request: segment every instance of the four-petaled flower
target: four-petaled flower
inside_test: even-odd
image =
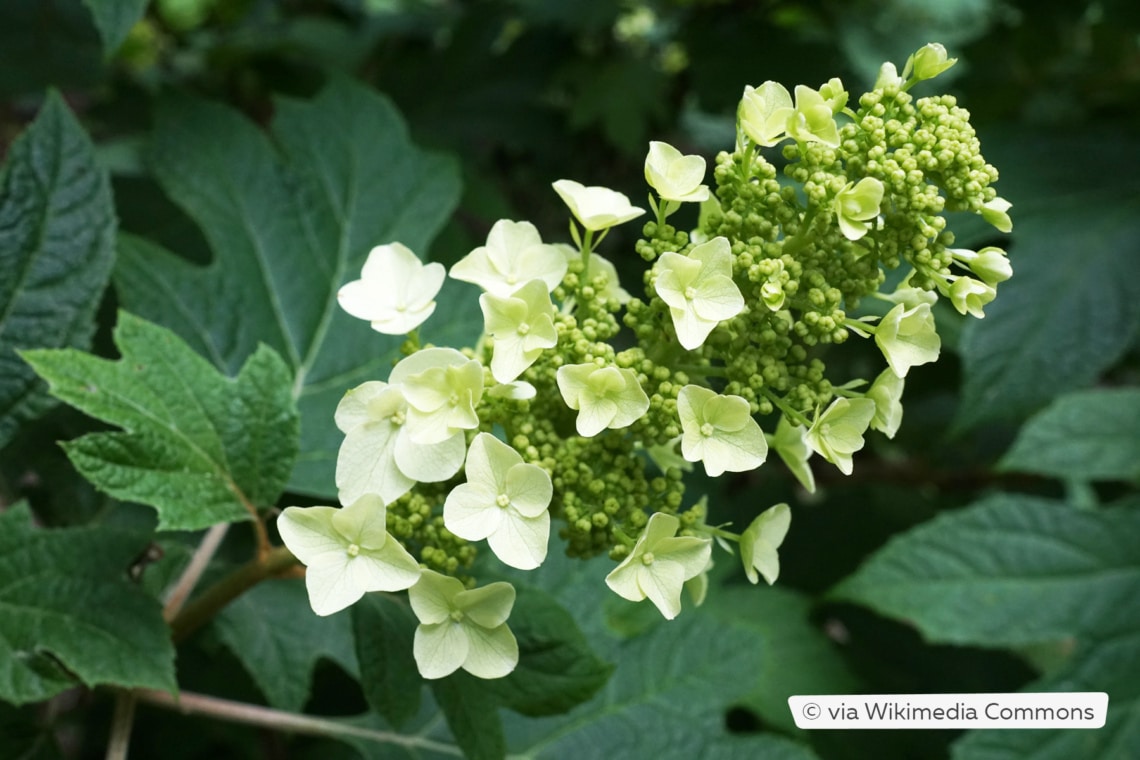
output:
[[[632,206],[626,195],[608,188],[597,186],[586,187],[575,181],[562,179],[553,183],[553,187],[585,229],[596,232],[626,222],[645,213],[644,209]]]
[[[505,564],[523,570],[533,569],[541,565],[546,556],[550,527],[549,505],[553,494],[552,480],[546,471],[534,464],[524,463],[517,451],[487,433],[478,433],[468,451],[465,469],[467,482],[455,487],[446,498],[443,513],[445,527],[458,537],[471,541],[486,539],[493,552]]]
[[[948,289],[948,294],[953,306],[963,315],[968,313],[977,318],[984,318],[983,307],[996,297],[996,287],[969,277],[961,276],[953,279]]]
[[[864,447],[863,435],[868,428],[876,410],[875,402],[867,398],[837,398],[815,421],[804,436],[807,445],[837,467],[846,475],[850,475],[853,470],[852,454]]]
[[[984,220],[992,225],[1001,232],[1009,234],[1012,230],[1012,221],[1008,213],[1012,205],[1010,202],[1000,197],[995,197],[994,199],[982,205],[980,212]]]
[[[815,489],[814,474],[808,462],[812,452],[806,441],[807,430],[802,426],[795,425],[789,421],[787,416],[782,415],[778,423],[774,434],[766,437],[771,449],[775,451],[804,488],[810,493],[814,493]]]
[[[399,362],[391,372],[388,382],[401,385],[403,394],[408,403],[406,422],[412,442],[423,444],[437,444],[462,435],[464,430],[478,427],[478,418],[475,409],[484,391],[482,364],[450,348],[429,348],[418,351]]]
[[[997,247],[989,246],[976,252],[965,249],[949,249],[955,261],[965,265],[987,285],[992,286],[1009,279],[1012,275],[1012,267],[1003,250]]]
[[[684,582],[697,576],[707,567],[711,552],[711,538],[675,537],[681,521],[675,516],[659,512],[651,516],[643,532],[628,555],[606,578],[607,585],[621,597],[636,602],[649,598],[666,619],[673,619],[681,610],[681,593]]]
[[[941,341],[936,329],[930,305],[924,302],[910,308],[901,302],[889,311],[875,328],[875,340],[891,368],[899,378],[905,377],[910,367],[936,361],[940,353]]]
[[[656,141],[651,141],[644,168],[646,180],[658,193],[662,200],[680,202],[702,202],[710,196],[709,186],[702,184],[706,168],[705,158],[697,155],[684,155],[678,150],[667,143]]]
[[[277,525],[284,544],[307,568],[305,578],[311,606],[316,614],[326,617],[357,602],[368,591],[397,591],[409,588],[420,578],[420,565],[386,529],[386,508],[378,496],[368,495],[341,509],[326,506],[286,508],[278,518]]]
[[[776,581],[779,573],[778,548],[784,540],[790,526],[791,512],[787,504],[781,503],[767,509],[758,516],[741,535],[740,540],[741,559],[748,579],[752,584],[757,584],[761,575],[770,586]]]
[[[797,85],[795,89],[795,108],[788,121],[787,134],[800,142],[819,142],[831,147],[838,147],[840,143],[838,129],[831,106],[818,91],[804,85]]]
[[[893,438],[901,424],[903,413],[901,398],[904,388],[905,381],[889,368],[879,375],[868,390],[865,396],[875,403],[875,412],[870,425],[871,429],[881,431],[889,438]]]
[[[370,321],[372,328],[384,334],[399,335],[407,333],[416,328],[434,312],[436,305],[435,298],[444,282],[445,270],[441,264],[431,263],[424,265],[414,253],[398,242],[372,248],[362,269],[361,279],[347,283],[338,292],[338,303],[351,316]]]
[[[870,221],[878,217],[884,193],[884,187],[881,181],[872,177],[865,177],[857,183],[849,183],[835,196],[834,209],[841,232],[850,241],[860,240],[870,229]]]
[[[640,418],[649,408],[649,399],[639,382],[635,373],[630,369],[587,363],[559,367],[556,376],[557,384],[565,402],[572,409],[580,411],[575,422],[579,436],[592,437],[607,428],[620,429],[628,426]]]
[[[916,81],[932,79],[951,67],[957,62],[958,58],[949,58],[945,47],[939,43],[929,43],[911,55],[904,69],[911,69],[911,76]]]
[[[450,274],[452,278],[476,284],[487,292],[504,297],[511,295],[533,280],[541,280],[549,293],[559,285],[566,272],[567,264],[565,259],[554,245],[544,244],[536,228],[528,222],[516,222],[504,219],[497,222],[491,229],[485,245],[475,249],[451,267]]]
[[[729,243],[725,237],[718,237],[695,247],[686,256],[670,252],[664,253],[655,265],[657,273],[655,288],[659,297],[669,306],[674,327],[680,344],[689,351],[700,347],[711,332],[720,322],[736,316],[744,309],[744,299],[737,285],[732,279],[732,257]]]
[[[751,414],[749,403],[743,397],[719,395],[707,388],[689,384],[680,389],[677,399],[677,410],[682,426],[682,452],[686,460],[692,462],[703,461],[708,476],[716,477],[726,471],[741,472],[752,470],[764,462],[768,448],[763,432]]]
[[[746,135],[757,145],[768,147],[774,146],[786,137],[788,121],[793,111],[791,95],[781,83],[768,80],[757,88],[746,86],[738,111],[739,122]]]
[[[495,380],[500,383],[512,382],[538,359],[543,350],[555,347],[558,339],[553,320],[554,308],[544,284],[538,280],[533,280],[510,296],[498,296],[489,292],[481,295],[479,301],[485,319],[485,330],[494,340],[491,368]]]
[[[515,589],[507,582],[498,582],[468,591],[458,579],[424,569],[419,580],[409,591],[410,606],[420,622],[414,634],[413,652],[420,674],[427,679],[443,678],[461,668],[480,678],[489,679],[504,677],[516,668],[519,656],[517,641],[506,623],[515,601]]]

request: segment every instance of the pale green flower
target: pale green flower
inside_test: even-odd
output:
[[[783,85],[773,81],[766,81],[758,88],[746,86],[738,110],[738,119],[741,127],[750,140],[760,146],[769,147],[776,145],[786,137],[788,121],[793,111],[791,96]]]
[[[706,598],[709,586],[709,574],[715,565],[711,552],[708,562],[703,570],[695,576],[686,581],[683,586],[695,606],[701,606]]]
[[[406,425],[408,406],[400,386],[377,381],[369,381],[349,391],[339,403],[335,413],[336,424],[345,435],[337,456],[336,483],[343,503],[352,503],[366,494],[378,494],[387,505],[411,489],[415,482],[437,482],[451,478],[461,467],[465,453],[465,442],[462,435],[434,444],[420,444],[411,439]]]
[[[553,494],[552,480],[546,471],[534,464],[524,463],[519,453],[489,434],[478,433],[469,448],[465,467],[466,483],[456,486],[446,498],[443,513],[445,527],[455,535],[469,541],[486,540],[498,559],[511,567],[528,570],[538,567],[546,558],[550,527],[549,505]]]
[[[487,292],[502,297],[510,296],[532,280],[541,280],[549,293],[559,285],[566,272],[566,261],[554,245],[543,244],[537,229],[528,222],[516,222],[504,219],[495,223],[489,234],[485,245],[477,248],[451,267],[450,274],[453,278],[475,284]]]
[[[879,294],[878,298],[897,304],[903,304],[908,311],[923,303],[933,306],[938,301],[938,296],[934,291],[912,287],[910,283],[914,273],[913,269],[898,285],[892,294]]]
[[[866,398],[837,398],[815,421],[804,436],[807,445],[837,467],[846,475],[850,475],[853,469],[852,454],[864,447],[863,435],[868,428],[876,410],[875,402]]]
[[[866,397],[872,400],[876,406],[874,416],[870,424],[870,428],[884,433],[889,439],[894,437],[902,421],[903,411],[901,400],[905,381],[889,368],[879,375],[866,393]]]
[[[684,583],[704,571],[711,555],[711,538],[675,537],[681,521],[675,516],[659,512],[653,514],[629,555],[606,577],[606,584],[621,597],[636,602],[649,598],[666,619],[674,619],[681,609],[681,593]]]
[[[945,47],[939,43],[929,43],[912,55],[904,69],[911,69],[914,81],[920,81],[932,79],[951,67],[957,62],[958,58],[949,58]]]
[[[749,403],[739,396],[725,396],[703,387],[689,384],[680,389],[677,399],[677,411],[682,427],[682,452],[686,460],[693,462],[702,461],[709,477],[716,477],[726,471],[743,472],[754,469],[765,461],[768,449],[764,434],[751,414]]]
[[[627,196],[621,193],[604,187],[594,186],[586,187],[575,181],[563,179],[553,183],[553,187],[585,229],[592,231],[599,231],[631,220],[645,213],[644,209],[632,206]]]
[[[646,180],[658,193],[662,200],[681,202],[702,202],[710,196],[709,186],[702,184],[706,168],[705,158],[697,155],[684,155],[674,147],[664,142],[651,141],[644,168]]]
[[[422,444],[437,444],[478,426],[478,419],[475,408],[483,394],[483,366],[452,348],[426,348],[418,351],[399,362],[390,374],[389,383],[401,385],[403,394],[408,403],[407,420],[411,441]]]
[[[810,493],[814,493],[815,489],[814,474],[808,462],[812,452],[806,441],[807,430],[802,426],[792,424],[785,415],[781,415],[775,433],[765,437],[771,448],[777,453],[804,488]]]
[[[800,142],[819,142],[831,147],[837,147],[840,143],[837,124],[831,107],[819,92],[804,85],[797,85],[795,89],[796,104],[793,112],[788,121],[787,134]]]
[[[603,367],[595,363],[560,366],[556,375],[557,384],[565,402],[570,408],[579,411],[576,421],[576,427],[580,436],[591,437],[607,428],[616,429],[627,427],[640,418],[649,409],[649,400],[633,371],[625,368]]]
[[[524,381],[516,381],[505,383],[498,383],[492,386],[486,391],[489,396],[500,398],[515,400],[528,400],[536,397],[537,392],[533,385]]]
[[[498,296],[489,292],[481,295],[479,301],[485,320],[485,331],[493,337],[494,345],[491,366],[493,377],[500,383],[510,383],[537,360],[544,349],[554,348],[558,340],[553,320],[555,311],[543,281],[533,280],[509,297]]]
[[[892,308],[875,328],[875,340],[897,377],[905,377],[910,367],[936,361],[940,352],[941,343],[929,304],[923,303],[911,308],[901,303]]]
[[[984,318],[983,307],[996,297],[996,290],[993,286],[969,277],[955,277],[949,287],[948,294],[953,306],[963,315],[968,313],[977,318]]]
[[[416,328],[434,312],[436,305],[434,299],[441,287],[445,274],[443,266],[437,263],[423,264],[416,255],[399,242],[375,247],[371,250],[362,269],[361,279],[347,283],[338,292],[338,303],[351,316],[370,321],[372,328],[384,334],[398,335],[407,333]]]
[[[870,222],[878,217],[884,193],[884,187],[881,181],[872,177],[865,177],[857,183],[848,183],[836,196],[833,206],[841,232],[850,241],[860,240],[871,228]]]
[[[677,452],[676,448],[683,438],[679,435],[662,444],[656,444],[644,448],[650,459],[663,473],[673,466],[684,472],[691,472],[694,465]]]
[[[873,89],[878,90],[884,89],[889,86],[893,86],[901,89],[904,84],[904,81],[898,72],[894,64],[890,62],[884,62],[880,67]]]
[[[992,286],[1009,279],[1012,275],[1012,267],[1003,250],[996,247],[986,247],[976,252],[965,249],[949,249],[955,260],[965,265],[987,285]]]
[[[985,221],[992,225],[1001,232],[1009,234],[1012,230],[1012,221],[1008,213],[1012,205],[1009,201],[999,197],[995,197],[994,199],[982,205],[980,213]]]
[[[656,293],[668,305],[678,340],[683,347],[690,350],[700,347],[711,332],[720,322],[736,316],[744,309],[744,299],[732,276],[732,258],[728,239],[718,237],[692,249],[687,256],[669,252],[663,254],[654,266],[657,274],[655,285]]]
[[[419,580],[408,592],[410,605],[420,622],[414,634],[413,652],[420,674],[427,679],[443,678],[461,668],[480,678],[489,679],[504,677],[516,668],[519,656],[517,641],[506,623],[515,601],[515,589],[507,582],[498,582],[468,591],[459,580],[425,569]]]
[[[401,544],[386,531],[386,508],[379,497],[368,494],[342,509],[324,506],[304,508],[288,507],[278,516],[277,527],[286,546],[307,568],[305,578],[311,607],[317,615],[327,616],[356,603],[367,592],[404,590],[416,583],[421,573],[420,566]]]
[[[740,537],[740,549],[742,563],[749,581],[756,585],[761,575],[769,585],[774,584],[779,574],[778,548],[782,543],[790,527],[791,511],[787,504],[782,503],[773,506],[758,515]]]
[[[821,96],[831,109],[834,115],[840,113],[846,105],[849,98],[849,93],[844,86],[839,78],[833,77],[826,83],[820,87],[819,92]]]

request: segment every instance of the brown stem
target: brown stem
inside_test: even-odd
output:
[[[166,621],[174,619],[192,592],[228,531],[229,523],[221,523],[209,529],[177,582],[170,590],[166,596],[163,614]]]
[[[461,751],[454,745],[413,735],[409,736],[359,727],[328,719],[309,716],[182,691],[177,698],[159,690],[139,689],[134,692],[139,701],[167,709],[172,709],[188,715],[199,715],[281,731],[315,736],[338,737],[353,737],[381,743],[395,744],[414,749],[429,750],[439,753],[462,756]]]
[[[283,546],[270,549],[265,555],[246,563],[219,581],[183,607],[170,623],[175,644],[180,642],[210,620],[230,602],[261,581],[274,577],[288,570],[297,564],[297,560],[287,548]]]
[[[112,723],[105,760],[126,760],[128,756],[129,746],[137,700],[135,693],[123,691],[116,696]]]

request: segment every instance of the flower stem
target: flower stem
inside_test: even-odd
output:
[[[810,428],[811,424],[801,413],[788,406],[785,401],[777,396],[766,388],[761,387],[758,391],[783,413],[791,419],[797,424],[806,428]]]
[[[462,757],[462,752],[454,745],[414,735],[404,735],[360,727],[329,719],[309,716],[183,691],[176,698],[159,690],[140,689],[134,692],[142,702],[189,715],[198,715],[280,731],[314,736],[335,737],[352,737],[384,744],[394,744],[413,750],[424,750]]]
[[[170,622],[174,643],[180,642],[210,620],[231,601],[258,583],[282,573],[297,564],[297,558],[284,546],[271,549],[262,557],[249,561],[207,589],[184,607]]]
[[[106,756],[106,760],[127,760],[129,746],[137,700],[136,695],[132,692],[122,691],[116,697]]]

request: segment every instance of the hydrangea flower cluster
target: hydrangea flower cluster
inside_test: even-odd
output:
[[[710,190],[704,158],[651,142],[645,164],[651,216],[635,249],[648,264],[641,297],[621,287],[614,266],[596,251],[611,228],[647,214],[620,192],[561,179],[553,187],[569,209],[571,244],[545,241],[529,222],[500,220],[482,245],[451,267],[450,277],[477,285],[485,335],[472,350],[420,345],[414,329],[431,315],[444,274],[439,264],[423,264],[399,242],[380,246],[370,255],[360,278],[339,293],[344,308],[382,332],[408,336],[403,357],[388,375],[348,391],[335,414],[344,437],[335,473],[342,507],[288,508],[278,521],[284,541],[306,566],[312,608],[322,616],[344,609],[369,591],[407,592],[420,623],[413,651],[424,678],[440,678],[460,668],[486,679],[506,675],[518,661],[518,645],[507,623],[515,590],[502,581],[478,588],[467,574],[479,541],[510,567],[530,571],[546,559],[553,524],[572,557],[606,553],[618,563],[605,582],[628,601],[649,600],[670,620],[682,611],[682,588],[703,600],[714,541],[738,555],[749,581],[777,581],[778,551],[792,520],[786,503],[761,511],[739,535],[709,521],[704,497],[686,502],[684,475],[699,463],[710,477],[762,467],[772,450],[807,491],[814,490],[813,455],[850,475],[869,429],[893,437],[901,424],[905,378],[911,368],[937,360],[941,345],[931,305],[944,296],[957,311],[979,317],[1011,270],[1003,250],[954,248],[945,212],[970,212],[1008,233],[1010,204],[992,190],[998,172],[984,160],[968,114],[946,95],[914,99],[909,90],[954,65],[942,46],[930,44],[913,54],[901,71],[885,63],[872,90],[854,99],[836,78],[816,89],[768,82],[745,88],[738,112],[736,148],[717,156]],[[885,366],[874,381],[828,378],[820,347],[853,337],[874,341]],[[699,228],[681,231],[667,221],[685,203],[701,203]],[[860,302],[870,296],[893,304],[884,317],[857,316]],[[888,271],[902,267],[907,273],[890,292],[881,292]],[[624,324],[635,343],[619,351],[612,341]],[[785,183],[764,151],[781,152]]]

